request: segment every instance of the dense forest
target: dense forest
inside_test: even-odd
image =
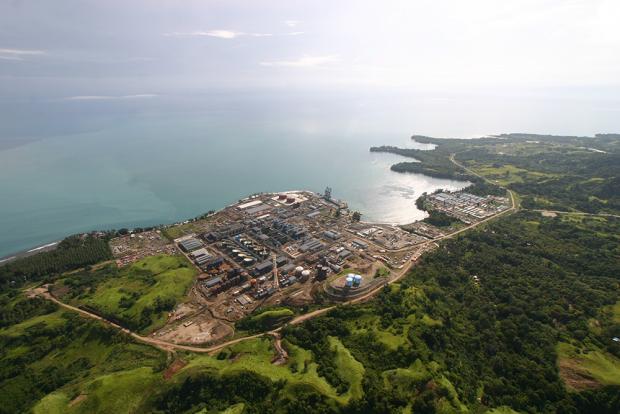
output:
[[[0,267],[0,288],[20,286],[29,281],[37,281],[57,275],[61,273],[97,263],[112,257],[107,241],[108,237],[102,237],[91,235],[76,235],[65,238],[54,250],[14,260]]]

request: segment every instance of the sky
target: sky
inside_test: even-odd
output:
[[[0,100],[58,100],[81,101],[106,100],[147,100],[160,95],[191,93],[198,91],[248,89],[366,89],[445,90],[452,89],[521,90],[525,88],[617,88],[620,81],[620,1],[614,0],[395,0],[375,1],[353,0],[330,1],[268,0],[3,0],[0,4]]]

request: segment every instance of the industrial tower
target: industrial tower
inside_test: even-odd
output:
[[[275,252],[272,253],[273,267],[274,286],[276,290],[279,290],[279,281],[277,267],[277,256]]]

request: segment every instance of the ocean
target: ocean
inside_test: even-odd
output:
[[[399,95],[398,99],[373,95],[272,94],[256,92],[205,94],[186,96],[160,96],[131,100],[21,102],[5,110],[0,131],[0,257],[49,243],[74,233],[92,230],[143,226],[180,221],[229,204],[252,193],[304,189],[320,192],[330,185],[334,197],[345,200],[352,209],[361,211],[365,221],[401,224],[422,219],[426,214],[415,207],[415,200],[420,194],[441,188],[453,190],[463,188],[467,183],[432,178],[417,174],[401,174],[390,171],[390,165],[406,159],[397,155],[370,153],[369,146],[386,144],[432,150],[432,146],[416,144],[408,138],[414,133],[440,136],[471,137],[504,132],[560,133],[572,125],[547,123],[547,128],[537,128],[541,113],[536,105],[530,110],[539,111],[526,122],[522,101],[499,111],[492,101],[484,105],[423,96],[414,99]],[[574,133],[590,132],[591,125],[577,124],[573,121]]]

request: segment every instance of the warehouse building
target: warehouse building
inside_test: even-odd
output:
[[[203,246],[202,242],[197,239],[194,238],[190,238],[179,242],[179,247],[186,252],[190,252],[194,250],[196,250],[202,247],[204,247]]]
[[[322,249],[325,245],[321,242],[315,239],[310,239],[306,241],[300,246],[299,250],[304,253],[317,251]]]
[[[261,275],[270,271],[273,269],[273,264],[271,260],[265,260],[255,266],[254,273],[257,275]]]

